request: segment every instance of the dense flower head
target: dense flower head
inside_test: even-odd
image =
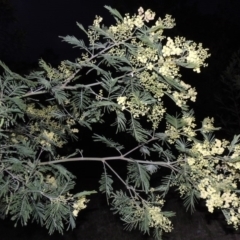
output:
[[[161,209],[159,207],[153,206],[154,207],[149,207],[148,209],[150,217],[150,227],[160,228],[164,230],[166,232],[171,232],[173,228],[172,225],[171,221],[161,213]]]
[[[87,197],[81,197],[79,198],[73,202],[73,206],[72,204],[73,210],[73,214],[75,217],[78,216],[79,211],[80,211],[85,208],[86,208],[86,203],[89,201],[85,198]]]

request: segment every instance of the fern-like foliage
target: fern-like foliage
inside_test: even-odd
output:
[[[97,142],[101,142],[105,144],[109,147],[111,148],[115,148],[118,151],[122,151],[120,150],[124,149],[124,146],[120,145],[120,144],[115,142],[111,139],[107,139],[106,137],[95,134],[93,136],[94,141],[93,139],[93,141]]]
[[[100,185],[99,189],[101,192],[106,194],[107,202],[109,205],[109,198],[111,195],[113,191],[112,183],[113,184],[112,176],[107,174],[105,171],[104,173],[102,173],[101,179],[99,181]]]
[[[113,207],[112,209],[116,215],[116,213],[118,213],[125,224],[125,229],[129,230],[130,231],[134,229],[139,228],[139,230],[145,233],[149,233],[149,222],[147,217],[147,214],[144,214],[144,210],[140,212],[140,213],[137,217],[136,212],[141,209],[142,210],[141,203],[140,201],[134,201],[129,197],[122,191],[115,191],[117,192],[113,195],[113,199],[112,203]]]
[[[131,121],[130,119],[128,123],[129,125],[129,129],[127,129],[127,132],[131,134],[136,140],[136,141],[141,143],[142,142],[146,142],[148,138],[149,134],[149,132],[142,128],[141,124],[136,120],[132,117],[131,116]]]
[[[135,188],[136,187],[138,188],[140,187],[147,193],[149,190],[150,183],[149,185],[150,176],[147,170],[144,165],[142,165],[136,162],[137,163],[128,163],[128,168],[127,166],[128,171],[128,175],[129,183],[133,183]]]

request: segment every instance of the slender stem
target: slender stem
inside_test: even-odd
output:
[[[83,157],[73,158],[69,158],[58,160],[48,161],[39,163],[39,165],[48,165],[60,163],[69,162],[88,161],[99,161],[103,162],[117,160],[125,161],[130,162],[136,162],[146,164],[158,165],[160,166],[169,168],[175,171],[178,171],[173,165],[180,163],[178,161],[172,162],[168,162],[170,163],[160,161],[156,162],[141,160],[136,159],[132,159],[121,156],[115,156],[113,157],[101,157],[103,158],[95,157]]]
[[[114,176],[117,176],[120,181],[127,187],[128,187],[126,183],[119,175],[106,161],[104,161],[104,165],[105,163],[111,171],[116,175]]]
[[[40,152],[36,160],[36,162],[38,162],[42,153],[43,153],[43,149],[41,148]]]
[[[118,179],[125,185],[128,190],[130,195],[131,195],[132,199],[134,199],[134,198],[131,191],[133,191],[136,197],[137,196],[139,198],[140,198],[144,201],[145,201],[137,192],[135,188],[131,186],[128,186],[127,184],[118,174],[106,161],[104,161],[104,165],[105,163],[111,171],[115,174],[115,177],[116,175]]]
[[[44,91],[32,92],[27,93],[22,96],[20,96],[20,98],[32,96],[37,95],[44,94],[48,91],[45,90]]]

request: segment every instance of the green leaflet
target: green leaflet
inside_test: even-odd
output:
[[[150,185],[149,183],[150,177],[150,176],[147,170],[144,166],[136,162],[134,163],[128,163],[127,170],[128,168],[128,174],[129,182],[134,184],[134,187],[140,188],[140,187],[147,193],[149,189]]]

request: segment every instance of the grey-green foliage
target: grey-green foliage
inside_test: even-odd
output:
[[[129,163],[127,168],[128,170],[128,179],[129,183],[133,183],[134,188],[139,188],[143,189],[146,193],[149,191],[150,183],[149,185],[150,176],[145,165],[142,165],[137,162],[133,163]]]
[[[23,77],[11,71],[4,63],[0,62],[4,72],[0,79],[0,212],[16,222],[26,225],[31,218],[48,229],[50,234],[56,231],[63,233],[66,223],[70,228],[75,228],[75,218],[85,206],[87,196],[96,192],[94,191],[72,194],[75,178],[61,163],[75,161],[101,161],[103,165],[103,173],[100,180],[100,191],[106,194],[107,200],[114,212],[119,214],[129,230],[136,228],[145,233],[153,232],[156,239],[161,239],[162,233],[172,231],[172,226],[169,218],[173,216],[172,212],[163,211],[164,198],[172,187],[179,191],[185,206],[193,211],[195,203],[203,190],[198,187],[202,180],[206,175],[204,171],[209,170],[208,175],[214,179],[218,171],[214,169],[216,161],[227,161],[230,157],[224,158],[218,156],[217,160],[211,154],[207,156],[197,144],[204,148],[206,143],[213,144],[214,140],[209,133],[215,130],[209,117],[204,120],[201,128],[195,130],[193,111],[189,110],[187,100],[195,101],[195,89],[179,79],[178,68],[182,66],[199,71],[208,55],[206,50],[191,41],[180,38],[174,43],[163,35],[163,30],[174,27],[174,20],[168,15],[163,19],[158,19],[151,28],[148,22],[154,18],[154,14],[150,10],[144,11],[140,7],[138,15],[122,17],[117,10],[107,7],[116,20],[116,24],[108,28],[100,24],[102,19],[97,17],[87,31],[80,23],[76,24],[89,37],[89,45],[73,36],[62,37],[63,41],[67,42],[80,49],[83,54],[74,62],[62,61],[57,70],[41,59],[39,64],[43,71],[34,71]],[[58,149],[71,141],[76,141],[81,133],[81,127],[86,127],[91,130],[94,123],[103,123],[107,114],[115,115],[115,121],[108,127],[116,127],[116,133],[123,132],[136,143],[135,147],[123,146],[117,139],[93,133],[93,141],[100,142],[115,150],[116,156],[94,157],[84,157],[84,149],[78,149],[66,156],[59,156]],[[180,109],[181,113],[174,116],[165,113],[164,99],[168,97],[174,101]],[[161,183],[154,188],[150,186],[151,176],[164,168],[170,169],[170,174],[163,177]],[[128,162],[126,177],[121,176],[111,164],[112,160]],[[114,175],[123,185],[123,189],[114,191]],[[234,153],[240,137],[235,135],[235,140],[229,149],[230,153]],[[187,159],[195,160],[200,169],[195,169]],[[174,147],[181,153],[177,156],[171,151]],[[166,123],[166,129],[162,130],[158,127],[162,123]],[[196,136],[198,131],[203,140],[197,140]],[[143,156],[142,158],[134,157],[132,153]],[[154,152],[158,155],[156,160],[153,156]],[[228,160],[233,164],[235,158]],[[165,46],[163,41],[169,41]],[[215,164],[209,164],[213,159]],[[151,127],[145,128],[146,124]],[[83,83],[87,78],[88,82]]]

